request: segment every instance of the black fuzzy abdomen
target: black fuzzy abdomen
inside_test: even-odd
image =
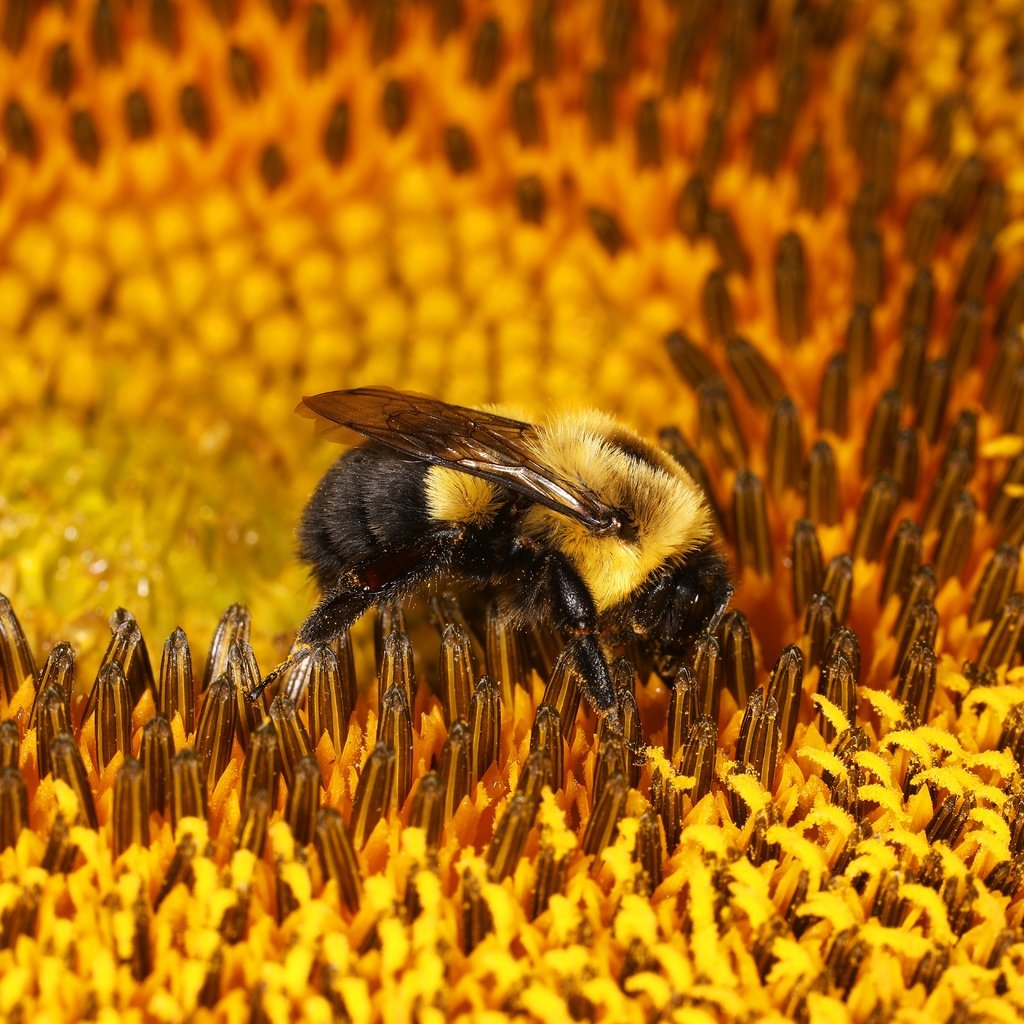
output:
[[[405,459],[387,449],[368,444],[352,449],[337,459],[318,484],[302,515],[298,529],[299,556],[311,565],[314,577],[323,591],[332,588],[344,572],[418,543],[431,524],[426,510],[425,489],[426,463]]]

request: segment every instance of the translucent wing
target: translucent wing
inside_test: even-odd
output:
[[[316,435],[349,444],[358,443],[367,438],[415,459],[447,467],[500,484],[558,512],[582,522],[598,533],[615,532],[620,526],[615,511],[578,480],[569,480],[539,460],[530,442],[537,429],[534,425],[483,411],[448,404],[428,396],[382,387],[366,387],[305,397],[295,411],[316,421]]]

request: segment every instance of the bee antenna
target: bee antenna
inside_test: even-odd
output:
[[[311,646],[305,645],[300,647],[290,655],[264,678],[258,686],[246,693],[247,698],[255,703],[266,689],[271,685],[284,673],[297,664],[309,658],[313,651]]]

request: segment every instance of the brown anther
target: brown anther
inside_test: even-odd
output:
[[[526,688],[528,678],[527,659],[524,647],[525,639],[521,631],[514,627],[502,613],[495,601],[488,604],[486,620],[485,654],[488,673],[499,688],[502,700],[508,707],[512,706],[514,690],[518,687]],[[464,716],[461,707],[456,717],[468,717],[469,692],[472,688],[472,678],[466,681],[467,689],[467,711]]]
[[[779,117],[773,113],[755,114],[751,129],[752,169],[754,174],[769,178],[774,177],[780,160],[782,145],[782,135]]]
[[[657,99],[652,97],[644,100],[637,109],[635,129],[637,164],[640,169],[661,167],[662,161],[662,142]]]
[[[792,590],[794,610],[800,615],[811,596],[821,590],[823,575],[823,563],[820,545],[814,524],[810,520],[802,519],[795,524],[790,554],[790,560],[792,568]]]
[[[361,769],[353,802],[350,826],[353,843],[356,849],[361,849],[380,819],[386,814],[394,786],[395,752],[384,743],[377,743],[369,753]]]
[[[58,642],[48,656],[41,673],[38,685],[35,691],[29,717],[29,726],[36,722],[39,697],[48,687],[53,686],[63,693],[66,705],[70,707],[74,686],[75,657],[73,648],[66,642]]]
[[[385,693],[381,701],[381,714],[377,730],[377,742],[385,744],[395,752],[395,767],[393,779],[392,806],[397,810],[403,806],[412,784],[413,757],[411,712],[403,690],[399,687],[393,687]]]
[[[347,705],[348,689],[343,683],[338,659],[334,651],[325,646],[318,646],[309,659],[309,677],[306,694],[306,708],[311,744],[316,747],[323,736],[327,734],[336,755],[340,754],[345,745],[352,708]]]
[[[212,792],[230,761],[236,729],[237,702],[230,679],[226,675],[214,680],[207,690],[198,720],[195,743],[196,752],[201,761],[203,774],[208,789]]]
[[[145,775],[147,791],[147,802],[149,810],[163,815],[167,808],[168,795],[171,784],[172,772],[171,765],[174,754],[173,734],[169,723],[165,717],[158,715],[148,720],[143,728],[139,758]]]
[[[642,891],[650,896],[661,883],[663,875],[662,868],[663,851],[661,834],[656,813],[649,807],[640,817],[633,855],[634,861],[640,865],[641,872],[638,881]]]
[[[973,540],[975,521],[978,512],[977,503],[969,491],[964,490],[959,494],[950,507],[941,525],[939,538],[933,559],[937,578],[940,586],[948,579],[961,574],[967,562]]]
[[[711,278],[720,272],[723,276],[722,289],[724,300],[720,295],[716,301],[726,307],[718,311],[728,318],[720,321],[723,325],[720,337],[729,338],[734,332],[731,304],[724,286],[724,275],[733,273],[743,276],[749,275],[751,264],[750,258],[744,246],[733,218],[725,208],[708,206],[704,220],[704,228],[715,247],[722,270],[709,274],[705,295],[705,315],[709,319],[707,290],[711,285]]]
[[[180,34],[178,26],[177,15],[173,0],[152,0],[149,6],[150,18],[150,33],[155,41],[169,53],[176,53],[180,45]]]
[[[510,800],[503,815],[496,823],[491,841],[486,852],[489,878],[493,881],[500,881],[512,874],[519,862],[528,836],[536,816],[538,805],[537,801],[517,793]]]
[[[38,143],[34,126],[24,106],[15,99],[11,99],[6,104],[3,115],[3,124],[4,132],[10,151],[20,155],[31,161],[35,161],[39,154]]]
[[[1011,332],[1003,335],[986,379],[986,384],[984,397],[986,410],[998,416],[1005,414],[1015,376],[1024,364],[1024,342],[1018,332]]]
[[[969,791],[960,796],[950,794],[935,810],[931,819],[924,829],[924,834],[929,843],[944,842],[951,846],[955,845],[968,821],[976,802],[975,794]]]
[[[939,617],[934,605],[930,601],[920,600],[911,607],[904,627],[899,636],[899,646],[895,665],[897,670],[901,669],[906,656],[916,642],[922,641],[930,647],[934,648],[938,627]]]
[[[62,42],[55,47],[51,56],[49,76],[49,90],[56,96],[63,100],[67,99],[75,82],[76,77],[74,64],[70,44],[66,42]]]
[[[322,808],[317,812],[313,840],[324,876],[336,884],[339,897],[346,908],[353,913],[358,910],[362,889],[362,880],[358,861],[351,837],[340,814],[332,808]]]
[[[797,346],[808,334],[808,293],[809,287],[803,243],[799,235],[791,231],[782,236],[778,244],[775,256],[774,273],[775,296],[779,333],[784,343],[790,346]]]
[[[50,745],[49,755],[54,776],[68,785],[74,792],[78,799],[80,810],[80,817],[93,829],[99,827],[91,788],[82,757],[72,736],[67,733],[60,733],[54,737]]]
[[[835,457],[831,446],[827,441],[819,440],[812,447],[809,455],[807,475],[807,517],[814,523],[827,526],[834,525],[839,519],[839,498],[837,472]]]
[[[855,260],[853,290],[854,301],[873,307],[881,303],[884,297],[885,273],[885,265],[882,238],[877,230],[867,230],[856,242],[854,252]]]
[[[994,552],[987,563],[980,583],[973,599],[969,615],[970,626],[995,618],[1015,588],[1020,566],[1020,553],[1018,547],[1002,544]]]
[[[276,807],[278,786],[281,771],[277,732],[272,722],[266,720],[253,732],[243,763],[240,784],[240,805],[245,808],[251,795],[259,790],[266,793],[272,807]]]
[[[706,180],[712,180],[720,162],[725,142],[726,128],[726,116],[722,113],[713,110],[708,119],[695,168]]]
[[[414,697],[413,688],[416,677],[414,665],[413,647],[406,634],[404,616],[394,624],[391,629],[387,629],[388,624],[383,625],[387,631],[383,635],[379,651],[379,693],[381,697],[391,688],[397,686],[403,689],[408,705],[412,706]],[[383,622],[386,611],[378,613],[378,622]]]
[[[201,762],[194,751],[189,747],[185,747],[171,758],[171,780],[170,801],[172,828],[176,833],[179,822],[186,817],[196,817],[205,818],[207,813],[207,794]]]
[[[945,212],[946,220],[954,229],[960,230],[973,213],[978,200],[985,180],[986,170],[981,158],[975,154],[971,154],[962,161],[954,171],[945,193],[946,207]]]
[[[987,667],[995,668],[1009,663],[1019,644],[1024,626],[1024,595],[1015,592],[1009,597],[995,616],[982,644],[976,660],[977,665],[983,669]]]
[[[552,783],[552,767],[550,757],[544,749],[534,749],[530,753],[523,764],[515,792],[532,801],[540,801],[544,785],[551,785],[553,790],[557,790],[558,786]]]
[[[555,0],[537,0],[532,4],[530,22],[530,46],[532,69],[535,74],[541,77],[551,77],[557,69],[557,43],[555,29],[555,21],[556,9]]]
[[[698,718],[705,716],[717,721],[722,683],[722,656],[718,641],[712,633],[704,632],[696,641],[693,654],[693,675],[695,690],[695,707]]]
[[[164,646],[160,671],[157,704],[159,711],[170,721],[176,713],[181,715],[184,733],[188,735],[195,731],[195,691],[190,651],[187,637],[179,626],[169,637]]]
[[[902,316],[902,332],[912,327],[918,327],[926,337],[930,334],[933,319],[935,300],[935,288],[934,277],[929,267],[921,267],[917,271],[906,294]]]
[[[591,144],[596,147],[607,144],[613,140],[615,123],[614,112],[614,79],[608,67],[599,67],[588,73],[586,80],[586,112]]]
[[[99,66],[120,64],[121,60],[120,42],[111,5],[111,0],[97,0],[92,22],[92,46],[96,61]]]
[[[900,490],[901,500],[912,500],[916,497],[920,464],[920,456],[919,435],[917,431],[909,428],[903,428],[897,431],[893,445],[891,473]]]
[[[727,357],[732,370],[751,402],[764,411],[771,410],[786,394],[775,369],[767,362],[760,350],[741,337],[737,336],[730,339],[727,346]],[[710,379],[716,372],[711,364],[707,363],[707,373],[704,379]],[[689,381],[695,388],[702,380]]]
[[[851,552],[854,559],[861,558],[875,562],[881,554],[893,515],[899,502],[900,496],[899,486],[891,477],[883,473],[875,477],[865,492],[858,509],[854,541]]]
[[[927,534],[939,527],[945,520],[951,506],[966,484],[971,474],[972,465],[969,455],[961,450],[956,450],[949,453],[933,482],[932,488],[926,501],[921,525],[923,534]],[[993,509],[989,514],[994,523],[998,521]]]
[[[787,490],[795,490],[799,487],[803,460],[803,444],[799,416],[796,406],[787,395],[778,400],[772,412],[767,453],[767,480],[769,492],[776,501]]]
[[[666,335],[665,343],[668,354],[678,372],[691,388],[696,389],[705,382],[718,379],[717,369],[690,337],[680,330],[673,330]]]
[[[627,242],[618,219],[612,211],[596,206],[589,206],[586,211],[587,222],[596,239],[609,256],[615,257]]]
[[[77,110],[72,112],[70,122],[70,138],[76,154],[81,161],[90,167],[94,167],[98,164],[101,150],[99,137],[95,122],[91,113],[85,110]]]
[[[42,779],[52,770],[51,752],[52,741],[60,734],[70,734],[72,730],[70,714],[67,697],[59,686],[49,685],[42,692],[39,698],[37,712],[37,735],[36,740],[38,777]]]
[[[735,332],[735,323],[732,304],[727,285],[726,270],[719,268],[710,272],[706,278],[702,292],[702,304],[705,328],[709,339],[713,341],[721,341],[733,336]]]
[[[511,122],[520,145],[525,148],[535,146],[541,143],[543,134],[540,112],[536,95],[534,78],[526,77],[517,82],[513,87],[511,99]]]
[[[348,102],[344,100],[339,100],[331,107],[324,131],[323,138],[323,154],[332,166],[336,167],[343,162],[348,153],[350,132],[350,110]]]
[[[150,105],[150,100],[141,89],[132,89],[125,98],[125,126],[128,130],[128,137],[134,142],[151,137],[153,133],[153,112]]]
[[[543,703],[537,708],[531,732],[530,745],[531,753],[542,752],[549,771],[549,783],[553,791],[557,792],[563,787],[565,778],[564,765],[564,741],[561,721],[557,709]]]
[[[636,787],[639,783],[644,743],[642,724],[634,691],[635,681],[635,672],[632,665],[624,658],[618,658],[612,667],[612,674],[618,700],[619,717],[624,745],[624,756],[627,779],[631,787]],[[608,719],[602,718],[598,731]]]
[[[28,794],[24,778],[16,765],[5,765],[0,771],[0,852],[15,845],[22,830],[29,826],[29,817]]]
[[[388,134],[393,137],[398,135],[407,124],[409,116],[409,94],[406,84],[399,78],[390,78],[385,81],[381,96],[380,108],[382,121]]]
[[[234,604],[227,609],[222,616],[212,639],[203,678],[202,690],[206,690],[214,680],[226,674],[231,645],[236,642],[249,643],[251,638],[251,614],[244,605]]]
[[[126,757],[130,756],[132,731],[131,706],[126,680],[120,664],[114,660],[100,670],[94,690],[95,706],[94,719],[97,760],[100,771],[104,770],[118,752]]]
[[[676,223],[683,235],[691,242],[695,242],[705,231],[705,224],[708,207],[708,191],[705,179],[699,174],[693,174],[685,183],[679,194],[676,207]]]
[[[998,302],[993,329],[995,335],[1001,337],[1016,331],[1024,322],[1024,271],[1020,271],[1013,279],[1001,294]]]
[[[561,892],[564,886],[568,867],[568,856],[559,854],[554,846],[542,841],[536,860],[536,879],[534,887],[531,910],[531,918],[534,919],[547,909],[551,896]]]
[[[900,667],[896,693],[897,699],[911,707],[917,720],[923,723],[927,722],[936,683],[937,658],[930,645],[923,641],[916,641],[909,650]]]
[[[144,767],[141,761],[129,757],[119,770],[115,778],[112,809],[113,854],[118,857],[131,845],[136,844],[144,847],[149,845],[149,813],[148,790]]]
[[[308,78],[321,77],[326,70],[330,47],[330,18],[326,6],[318,1],[309,5],[304,43],[305,73]]]
[[[290,786],[295,765],[304,757],[313,754],[311,741],[294,703],[287,697],[277,696],[270,705],[269,716],[277,735],[279,760],[286,782]]]
[[[772,670],[766,692],[766,700],[774,700],[777,708],[779,732],[783,749],[788,749],[792,743],[798,718],[803,679],[804,663],[803,653],[798,645],[793,644],[784,648],[778,656]],[[808,614],[814,603],[808,606]]]
[[[449,166],[453,174],[458,175],[464,174],[474,169],[477,164],[476,148],[468,132],[460,125],[452,124],[445,128],[443,137],[444,149]]]
[[[31,677],[34,683],[38,676],[35,660],[21,626],[8,599],[4,595],[0,595],[0,696],[5,704],[11,701],[24,680]]]
[[[836,556],[830,560],[825,572],[821,591],[831,599],[835,610],[835,615],[838,622],[845,622],[848,614],[852,596],[853,582],[853,562],[849,555],[844,553]]]
[[[398,43],[399,27],[399,0],[380,0],[369,9],[370,17],[370,51],[372,63],[378,64],[394,55]]]
[[[434,770],[420,777],[415,787],[409,817],[409,826],[423,829],[425,833],[427,849],[435,852],[440,842],[444,824],[444,791],[440,776]]]
[[[561,718],[563,736],[568,740],[575,724],[582,693],[581,681],[570,652],[567,648],[560,656],[550,676],[544,692],[542,703],[555,709]]]
[[[824,208],[828,192],[827,167],[827,158],[826,151],[820,140],[816,139],[806,151],[799,164],[799,205],[816,216],[820,215]]]
[[[809,93],[808,72],[804,62],[796,62],[789,65],[787,70],[783,72],[779,87],[778,110],[777,114],[781,146],[780,151],[784,154],[785,147],[792,137],[799,113]]]
[[[585,855],[594,855],[600,853],[613,839],[620,818],[625,809],[626,799],[629,791],[628,783],[622,773],[614,775],[607,779],[602,787],[599,800],[594,807],[588,820],[582,842],[582,850]]]
[[[479,781],[484,775],[491,765],[497,763],[499,758],[501,738],[501,695],[497,684],[487,676],[483,676],[477,683],[470,705],[471,765],[474,781]]]
[[[616,776],[626,777],[625,746],[620,736],[616,735],[607,735],[599,740],[592,783],[591,800],[591,805],[596,807],[600,800],[608,780]],[[626,781],[628,786],[628,777]]]
[[[474,781],[472,770],[472,739],[468,722],[457,720],[451,724],[442,752],[440,775],[443,792],[443,817],[445,822],[449,821],[462,801],[471,791]]]
[[[896,389],[888,389],[881,394],[872,414],[861,455],[861,473],[866,477],[877,473],[891,470],[893,463],[895,437],[899,428],[901,409],[901,397]]]
[[[740,564],[745,568],[751,568],[760,576],[771,575],[773,563],[771,538],[767,516],[764,491],[759,479],[749,470],[741,469],[736,477],[733,496],[733,521]]]
[[[489,934],[493,927],[493,920],[487,903],[483,897],[480,882],[468,867],[462,873],[461,902],[463,938],[463,951],[468,955]]]
[[[933,601],[938,589],[936,573],[931,565],[920,565],[920,532],[911,538],[911,543],[917,545],[916,550],[912,549],[907,557],[904,582],[893,589],[893,593],[900,594],[902,599],[901,611],[892,630],[898,638],[905,628],[912,608],[920,601]],[[911,557],[915,561],[911,571]],[[894,541],[894,548],[899,537],[899,533]]]
[[[837,353],[826,365],[819,392],[818,411],[818,422],[821,430],[831,432],[843,437],[847,435],[849,427],[849,402],[850,380],[848,365],[848,358],[845,353]]]
[[[739,706],[743,706],[756,685],[753,644],[748,620],[742,612],[734,609],[727,612],[720,623],[718,631],[723,667],[723,684],[735,697]],[[679,724],[677,748],[695,717],[695,711],[691,709],[689,717]],[[675,697],[675,689],[678,684],[674,682],[669,708],[669,721],[672,722],[672,701]],[[670,724],[670,737],[674,734]],[[670,756],[676,752],[672,749]]]
[[[828,644],[837,625],[837,615],[830,595],[823,593],[816,593],[809,601],[804,611],[802,632],[807,639],[807,653],[809,666],[814,667],[820,665],[827,649]]]
[[[258,857],[262,857],[270,815],[274,808],[270,797],[265,790],[254,790],[249,795],[243,806],[234,843],[235,850],[246,850]]]
[[[876,364],[874,332],[872,321],[872,308],[862,303],[854,305],[847,327],[845,339],[845,347],[849,380],[854,384],[858,384],[873,372]]]
[[[245,103],[253,103],[259,98],[261,90],[260,74],[259,69],[253,57],[237,45],[230,48],[228,60],[230,81],[237,97]]]
[[[996,749],[1009,752],[1018,764],[1024,763],[1024,703],[1016,703],[1010,707],[1005,716]],[[1011,827],[1019,822],[1015,820],[1020,814],[1020,807],[1015,805],[1012,798],[1004,804],[1004,816]],[[1018,796],[1017,803],[1021,802]]]
[[[717,726],[713,718],[700,717],[693,726],[682,749],[679,770],[681,775],[695,777],[695,782],[690,792],[690,800],[694,805],[711,791],[714,775],[714,765],[717,752]]]
[[[289,787],[284,812],[284,819],[288,824],[297,843],[305,845],[312,843],[316,816],[320,806],[320,794],[323,783],[318,762],[314,756],[306,756],[297,762]]]
[[[20,739],[20,732],[18,724],[14,719],[5,719],[0,724],[0,770],[10,767],[18,767],[19,763]]]
[[[850,662],[840,651],[836,651],[823,665],[818,687],[819,692],[842,711],[852,728],[856,723],[857,691],[857,674]],[[831,742],[835,737],[835,727],[822,713],[818,714],[818,729],[826,742]]]
[[[265,697],[262,690],[254,701],[250,695],[259,689],[262,678],[251,644],[243,641],[236,641],[230,646],[226,673],[235,700],[234,719],[235,732],[243,750],[247,749],[250,736],[266,717]]]
[[[260,176],[269,192],[280,186],[285,180],[287,173],[287,167],[282,149],[277,143],[270,143],[263,148],[260,154],[258,167]]]
[[[965,258],[955,292],[956,302],[971,301],[983,302],[986,289],[995,269],[997,256],[993,240],[990,236],[981,235],[977,240]]]

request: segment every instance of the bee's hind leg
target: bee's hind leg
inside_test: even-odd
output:
[[[304,621],[297,636],[297,643],[311,646],[329,643],[360,617],[368,608],[379,600],[379,595],[361,584],[357,577],[346,575],[335,587],[325,593],[321,600]]]

